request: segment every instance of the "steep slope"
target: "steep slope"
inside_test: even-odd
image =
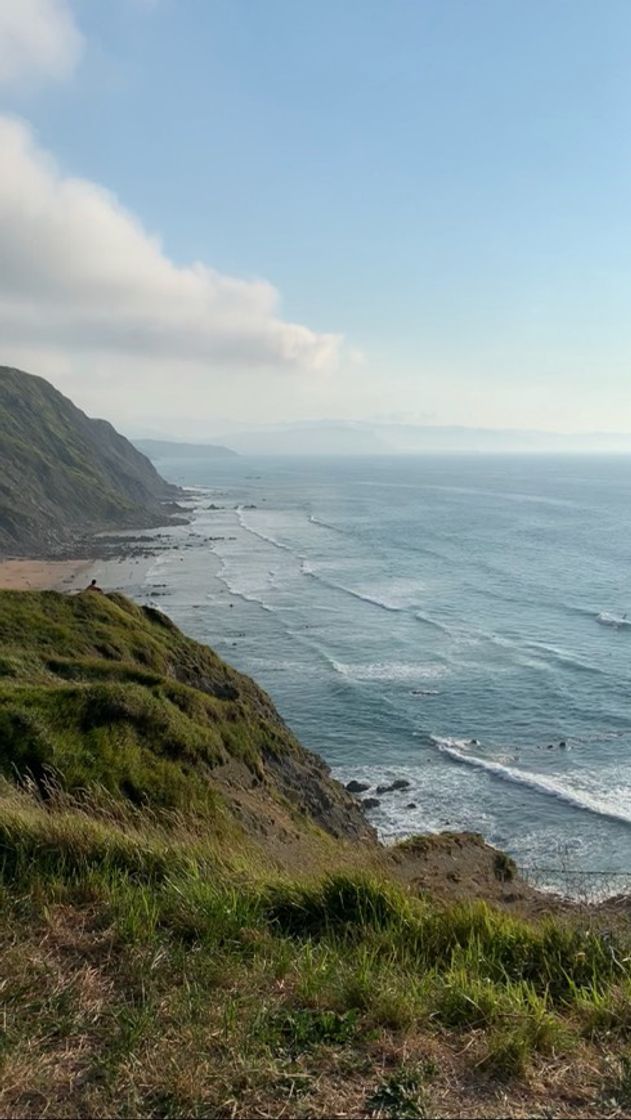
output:
[[[355,804],[318,759],[301,748],[257,684],[225,665],[212,651],[186,638],[165,616],[113,595],[0,592],[0,911],[0,1116],[108,1117],[266,1117],[273,1118],[479,1116],[617,1117],[629,1114],[631,950],[627,912],[621,901],[609,910],[528,921],[470,899],[481,863],[458,864],[467,838],[415,838],[384,852]],[[443,878],[466,880],[467,897],[456,904],[435,898],[436,877],[419,879],[418,870],[434,848],[443,864]],[[496,867],[508,900],[516,894],[509,860]],[[478,837],[474,854],[481,861],[486,847]]]
[[[0,769],[8,777],[30,775],[45,796],[52,774],[68,792],[98,785],[116,797],[153,810],[192,810],[219,832],[236,824],[247,835],[260,837],[266,826],[282,825],[295,839],[313,826],[337,837],[374,839],[355,801],[329,777],[324,763],[301,747],[265,695],[252,681],[225,665],[211,650],[185,637],[167,617],[149,608],[140,608],[121,596],[87,592],[70,598],[55,592],[1,592],[0,597]]]
[[[162,480],[152,464],[106,421],[90,419],[44,379],[7,367],[0,367],[0,553],[23,553],[38,554],[57,551],[69,546],[77,536],[94,530],[149,526],[165,520],[163,502],[177,494],[177,490]]]

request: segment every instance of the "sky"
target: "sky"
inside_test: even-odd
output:
[[[631,5],[625,0],[159,0],[0,0],[0,361],[44,375],[93,415],[106,415],[125,430],[209,437],[232,426],[326,419],[569,431],[631,431]]]

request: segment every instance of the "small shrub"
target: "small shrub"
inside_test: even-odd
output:
[[[358,1011],[352,1010],[341,1013],[330,1010],[299,1009],[282,1013],[272,1020],[271,1026],[278,1034],[283,1043],[292,1053],[297,1054],[320,1045],[343,1045],[349,1042],[356,1036],[358,1029]]]
[[[477,1066],[492,1077],[500,1081],[506,1081],[522,1076],[525,1072],[532,1054],[532,1041],[527,1030],[522,1025],[508,1030],[503,1029],[492,1032],[488,1039],[486,1051],[482,1059]]]
[[[494,865],[494,873],[496,878],[503,882],[507,882],[512,881],[516,873],[516,864],[506,853],[499,851],[495,854]]]
[[[431,1067],[414,1066],[410,1068],[403,1066],[380,1083],[366,1104],[371,1113],[388,1116],[394,1120],[421,1120],[428,1115],[424,1094],[423,1082],[433,1076]]]

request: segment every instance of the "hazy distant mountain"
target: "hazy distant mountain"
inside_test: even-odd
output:
[[[183,458],[187,459],[212,458],[223,458],[236,456],[236,452],[222,445],[140,438],[131,440],[135,447],[152,460],[157,460],[167,458]]]
[[[631,452],[631,433],[561,433],[522,429],[489,429],[460,426],[421,426],[392,424],[388,425],[375,425],[374,429],[393,453],[452,452],[585,452],[590,451]]]
[[[356,456],[437,453],[530,453],[631,452],[631,433],[590,433],[568,434],[532,430],[477,428],[461,426],[429,426],[377,423],[321,421],[309,423],[291,424],[229,433],[230,446],[242,454],[263,455],[311,455]]]
[[[391,449],[376,432],[369,427],[339,424],[314,424],[287,425],[230,433],[230,445],[241,454],[262,455],[377,455],[390,453]]]
[[[69,548],[81,535],[99,529],[137,528],[158,524],[167,520],[163,502],[180,492],[161,478],[151,463],[106,421],[88,417],[44,379],[10,368],[0,366],[0,553],[42,554]]]

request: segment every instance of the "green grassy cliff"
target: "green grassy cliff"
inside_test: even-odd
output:
[[[162,480],[151,463],[107,422],[89,418],[45,380],[0,365],[0,554],[38,554],[56,552],[73,544],[78,536],[95,530],[149,526],[165,520],[162,500],[175,497],[177,490]]]
[[[479,838],[421,838],[384,851],[353,801],[318,758],[301,748],[261,689],[179,631],[166,617],[114,595],[0,592],[0,1116],[244,1117],[623,1116],[631,1104],[631,951],[626,904],[590,912],[521,893],[509,861],[503,861],[495,907],[480,900],[442,901],[423,871],[433,854],[447,881],[482,882],[482,857],[497,857]]]
[[[30,777],[43,797],[52,782],[70,793],[94,786],[133,805],[154,810],[193,810],[213,829],[222,830],[229,820],[248,822],[255,812],[256,801],[278,804],[278,811],[305,820],[335,836],[372,837],[355,801],[330,778],[322,761],[303,749],[282,721],[266,694],[248,679],[223,663],[211,650],[185,637],[164,614],[147,607],[140,608],[122,596],[88,592],[69,597],[56,592],[6,592],[0,593],[0,770],[7,776]]]

